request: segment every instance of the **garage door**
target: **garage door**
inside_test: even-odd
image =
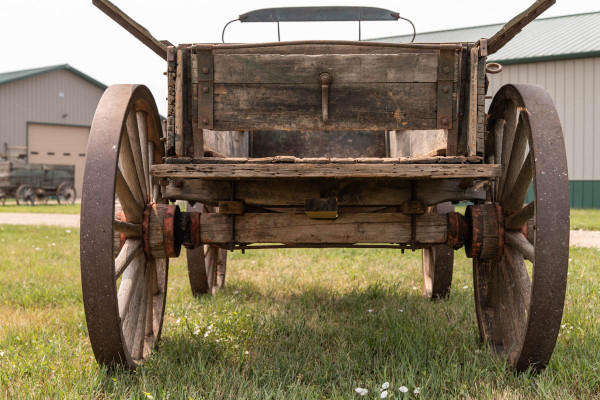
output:
[[[28,159],[30,163],[58,164],[71,165],[75,165],[75,188],[77,192],[77,197],[81,196],[86,151],[89,133],[89,127],[79,127],[58,125],[28,124]]]

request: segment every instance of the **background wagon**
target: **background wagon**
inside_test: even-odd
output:
[[[8,197],[12,197],[16,199],[17,204],[28,204],[32,205],[41,203],[45,204],[50,197],[54,197],[59,204],[73,204],[76,197],[74,186],[74,166],[68,165],[32,164],[16,161],[0,161],[0,200],[3,205]]]
[[[167,61],[169,90],[168,113],[164,134],[152,95],[145,86],[119,85],[110,87],[101,100],[91,128],[82,199],[81,242],[82,284],[88,329],[95,356],[103,364],[123,363],[133,368],[145,361],[160,336],[166,296],[168,261],[186,247],[190,282],[194,295],[214,292],[225,283],[226,250],[292,247],[385,247],[423,251],[424,292],[433,299],[447,297],[452,279],[453,250],[464,246],[468,257],[472,257],[476,310],[480,334],[514,369],[544,368],[552,353],[560,325],[565,293],[568,256],[569,210],[566,160],[560,123],[550,97],[540,86],[508,85],[500,90],[485,113],[486,73],[500,73],[501,65],[486,65],[487,58],[554,2],[538,1],[491,38],[472,43],[419,44],[331,41],[280,42],[255,44],[183,44],[176,47],[159,41],[106,0],[93,2]],[[258,10],[239,16],[240,21],[372,20],[399,19],[397,12],[365,7],[327,7]],[[453,211],[453,202],[472,201],[464,216]],[[534,202],[523,204],[533,181]],[[185,212],[170,202],[188,200]]]

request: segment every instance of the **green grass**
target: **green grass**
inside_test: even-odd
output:
[[[571,209],[570,216],[570,223],[571,229],[576,230],[580,229],[587,230],[600,230],[600,209]]]
[[[171,263],[162,345],[145,366],[136,372],[108,371],[95,363],[87,335],[79,278],[78,231],[59,228],[0,226],[0,322],[0,398],[61,398],[201,399],[348,399],[359,398],[353,391],[357,386],[369,389],[368,399],[378,398],[380,384],[390,382],[389,399],[433,399],[448,398],[567,399],[596,398],[600,395],[600,284],[598,269],[600,250],[572,248],[566,307],[558,344],[548,368],[540,374],[513,374],[478,339],[472,294],[471,265],[462,250],[457,251],[453,288],[450,300],[434,303],[420,296],[420,252],[343,249],[315,250],[303,249],[230,253],[226,289],[213,298],[192,299],[182,258]],[[403,385],[410,389],[405,395],[397,389]],[[415,387],[420,387],[420,395],[411,394]]]
[[[79,214],[81,209],[81,204],[65,205],[60,205],[54,202],[49,202],[49,204],[41,205],[36,205],[32,206],[28,205],[16,205],[15,203],[11,203],[7,202],[4,206],[0,205],[0,213],[42,213],[65,214]]]

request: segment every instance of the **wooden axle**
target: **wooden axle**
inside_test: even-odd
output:
[[[232,249],[252,248],[252,245],[278,244],[277,247],[350,247],[358,245],[374,246],[381,245],[412,249],[427,248],[442,243],[456,249],[464,246],[468,257],[483,260],[497,259],[503,254],[505,238],[504,220],[501,207],[497,203],[468,206],[465,216],[455,212],[444,214],[433,213],[411,214],[396,212],[352,212],[342,213],[335,219],[314,219],[301,212],[257,212],[238,215],[214,213],[180,212],[178,206],[154,204],[145,208],[142,235],[145,252],[155,258],[178,257],[182,245],[191,250],[205,244]],[[522,237],[525,242],[532,224],[526,223],[522,230],[510,231],[511,237]]]

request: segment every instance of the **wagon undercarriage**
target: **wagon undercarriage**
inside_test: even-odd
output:
[[[353,42],[300,42],[233,45],[194,45],[164,46],[169,86],[168,115],[164,132],[152,96],[144,86],[118,85],[110,87],[101,100],[91,131],[83,190],[81,234],[82,283],[89,331],[96,358],[103,363],[125,363],[132,368],[146,360],[161,332],[169,260],[185,248],[193,294],[213,293],[225,284],[226,250],[292,247],[382,247],[423,250],[424,292],[433,299],[448,296],[452,276],[453,250],[463,247],[473,260],[476,309],[481,339],[489,341],[517,369],[544,368],[552,354],[562,316],[568,255],[568,184],[562,131],[552,101],[542,87],[508,84],[497,93],[487,114],[485,110],[487,40],[474,43],[432,44],[400,44]],[[496,49],[515,30],[512,21],[503,33],[489,40],[489,48]],[[520,21],[531,20],[550,4],[538,1]],[[470,201],[465,216],[454,211],[454,203]],[[412,142],[408,153],[401,149],[411,135],[421,136]],[[173,202],[188,201],[185,211]],[[533,201],[525,203],[528,191],[533,191]],[[160,53],[161,45],[152,41],[155,51]]]

